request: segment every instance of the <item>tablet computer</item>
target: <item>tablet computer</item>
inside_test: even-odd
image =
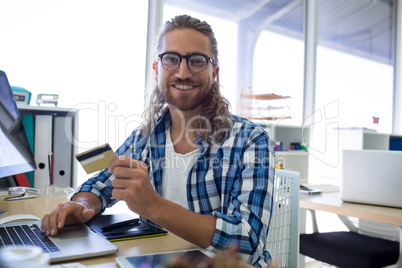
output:
[[[189,250],[167,252],[163,253],[139,255],[133,256],[125,256],[117,257],[116,260],[117,263],[120,268],[150,268],[173,267],[176,262],[180,259],[185,261],[189,265],[186,267],[198,267],[198,263],[209,263],[213,254],[212,252],[206,252],[205,250],[197,249]]]

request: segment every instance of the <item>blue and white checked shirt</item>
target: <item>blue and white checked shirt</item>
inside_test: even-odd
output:
[[[225,248],[232,242],[239,244],[239,253],[243,260],[257,267],[264,267],[272,258],[265,247],[271,214],[274,171],[274,154],[273,143],[266,132],[259,126],[243,118],[233,115],[228,138],[221,144],[211,144],[199,137],[195,140],[200,152],[197,160],[188,175],[187,188],[188,206],[190,210],[200,214],[213,215],[217,218],[216,229],[212,243],[207,249],[212,250]],[[124,155],[144,162],[148,165],[150,179],[156,191],[161,194],[162,177],[164,164],[166,133],[172,120],[168,111],[160,117],[151,134],[147,137],[137,128],[117,151],[116,155]],[[105,169],[79,187],[78,192],[85,191],[94,193],[101,199],[104,209],[113,205],[116,201],[111,195],[112,189],[111,182],[115,177]]]

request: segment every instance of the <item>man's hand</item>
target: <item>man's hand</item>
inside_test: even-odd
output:
[[[112,182],[113,189],[112,194],[117,200],[124,200],[129,208],[129,209],[186,240],[203,247],[208,247],[211,243],[215,231],[216,219],[213,215],[203,215],[195,213],[179,205],[160,196],[154,189],[150,180],[147,167],[145,163],[123,156],[121,156],[112,162],[109,168],[109,172],[114,174],[115,178]]]
[[[115,178],[112,182],[113,189],[112,194],[116,200],[123,200],[131,210],[142,216],[152,218],[150,214],[154,213],[154,209],[151,209],[162,199],[154,189],[151,183],[148,172],[148,168],[146,164],[140,161],[125,156],[121,156],[112,162],[109,168],[109,172],[114,174]]]
[[[64,203],[59,204],[55,210],[51,212],[46,214],[43,218],[41,222],[41,229],[48,235],[56,235],[58,230],[66,225],[78,223],[84,223],[88,221],[98,213],[100,212],[101,208],[101,203],[98,197],[91,193],[86,193],[82,192],[84,193],[79,193],[74,196],[73,201],[69,201]]]
[[[45,215],[42,220],[41,225],[42,230],[48,235],[56,235],[58,228],[62,228],[65,225],[77,223],[84,223],[91,219],[95,215],[95,211],[92,209],[88,209],[81,204],[71,201],[59,204],[55,210]]]

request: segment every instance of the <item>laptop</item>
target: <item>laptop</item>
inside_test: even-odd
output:
[[[343,150],[342,155],[342,172],[340,192],[342,201],[359,203],[402,208],[402,196],[401,192],[402,186],[402,151],[365,150]]]
[[[41,248],[49,257],[51,263],[57,262],[68,261],[111,254],[118,252],[118,247],[92,230],[84,224],[68,225],[58,231],[57,236],[47,236],[40,230],[40,221],[28,221],[23,222],[0,224],[0,248],[11,246],[36,246]]]

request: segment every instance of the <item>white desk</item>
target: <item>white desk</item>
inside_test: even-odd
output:
[[[317,210],[335,213],[339,215],[350,216],[373,221],[394,225],[398,226],[402,226],[402,209],[396,208],[378,206],[344,202],[340,198],[340,192],[333,192],[331,193],[325,193],[318,195],[306,195],[300,194],[300,208],[306,209]]]

